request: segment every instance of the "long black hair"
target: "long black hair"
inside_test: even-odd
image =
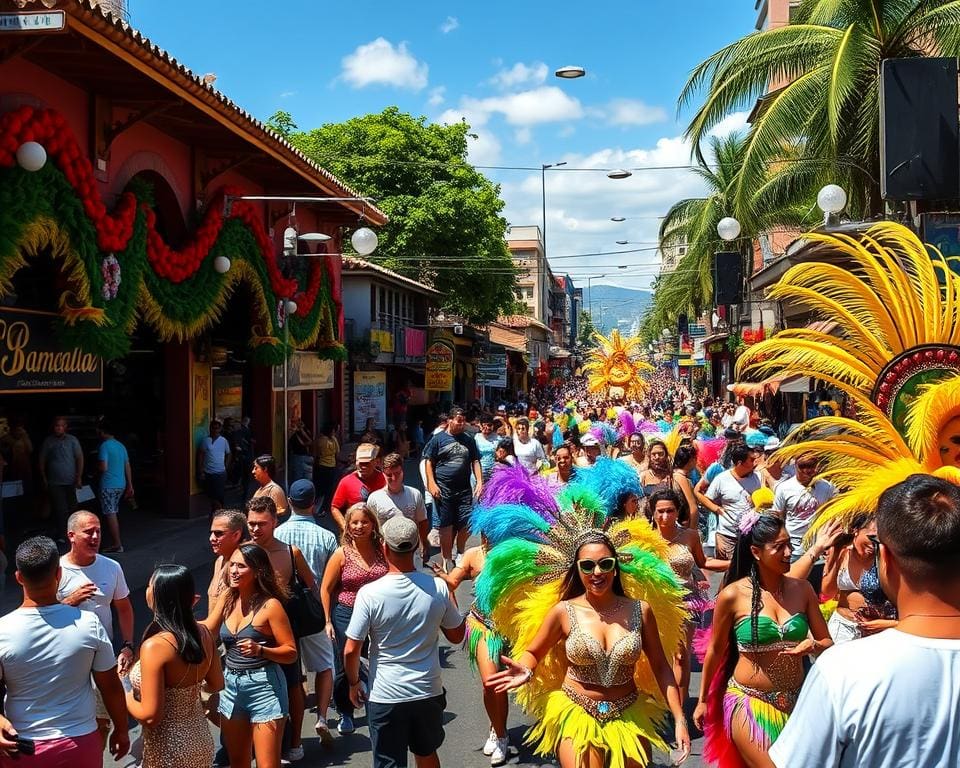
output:
[[[758,643],[758,620],[762,605],[762,590],[759,578],[759,565],[751,550],[751,546],[761,547],[775,540],[784,526],[780,518],[762,513],[753,525],[748,533],[739,533],[729,568],[724,578],[722,586],[724,588],[743,578],[749,578],[751,583],[751,642],[755,647]],[[731,638],[731,648],[736,649],[735,638]],[[737,654],[730,654],[735,666]],[[732,667],[728,670],[732,673]]]
[[[574,554],[572,563],[561,584],[560,595],[560,600],[568,600],[584,594],[586,590],[579,576],[578,560],[581,548],[589,544],[602,544],[607,547],[613,557],[617,557],[616,549],[609,537],[598,531],[582,541]],[[626,596],[620,577],[619,559],[615,565],[612,588],[613,593],[620,596]]]
[[[154,616],[143,635],[143,641],[162,631],[168,632],[174,636],[178,654],[186,664],[201,664],[206,656],[198,624],[193,613],[193,605],[195,597],[195,583],[190,570],[179,564],[165,564],[157,567],[151,579]]]

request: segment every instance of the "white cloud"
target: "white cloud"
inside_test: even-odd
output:
[[[727,136],[732,133],[742,131],[748,127],[747,119],[750,112],[743,111],[730,114],[722,120],[708,132],[708,135],[722,138]]]
[[[283,99],[287,99],[297,95],[298,92],[295,90],[288,90],[280,93],[279,98]]]
[[[463,98],[461,104],[466,111],[501,114],[509,124],[517,126],[527,126],[541,123],[558,122],[581,118],[583,114],[583,108],[578,100],[569,96],[560,88],[553,86],[544,86],[534,89],[500,96],[481,99]]]
[[[668,117],[666,112],[662,107],[646,105],[643,101],[632,99],[621,98],[612,100],[606,107],[607,120],[613,125],[626,126],[636,126],[647,125],[666,121]]]
[[[523,128],[520,128],[515,131],[514,136],[516,143],[521,145],[528,144],[532,139],[532,131],[528,126]]]
[[[386,85],[418,91],[424,88],[428,82],[428,67],[426,63],[420,62],[408,51],[406,43],[402,42],[395,46],[385,38],[379,36],[376,40],[360,46],[342,60],[341,78],[355,88],[361,88],[373,85]]]
[[[440,26],[440,31],[444,34],[448,34],[459,27],[459,22],[457,18],[449,15]]]
[[[518,87],[536,86],[545,82],[548,72],[546,64],[539,62],[528,65],[518,62],[508,69],[501,69],[489,82],[502,89],[506,90]]]
[[[468,158],[470,163],[476,166],[489,166],[499,164],[501,156],[501,143],[490,129],[482,129],[478,131],[471,131],[474,136],[468,136]]]
[[[446,87],[444,86],[437,86],[439,87],[432,88],[429,93],[428,104],[431,106],[438,106],[444,103]]]
[[[659,267],[659,257],[655,249],[660,219],[674,203],[683,198],[702,196],[705,190],[701,181],[684,167],[690,164],[690,145],[681,137],[663,137],[649,145],[629,148],[606,147],[583,153],[573,153],[551,159],[567,161],[566,169],[682,166],[673,170],[636,170],[629,179],[611,181],[603,171],[551,170],[545,174],[548,254],[554,274],[569,273],[577,284],[587,286],[587,275],[593,275],[592,284],[616,284],[634,288],[648,288]],[[539,224],[542,218],[541,175],[537,172],[518,178],[516,174],[501,174],[502,194],[507,204],[504,216],[514,225]],[[620,223],[609,221],[612,216],[625,216],[627,221]],[[633,251],[617,255],[600,255],[616,251]],[[616,240],[628,240],[630,245],[617,245]],[[576,254],[577,258],[556,258]]]

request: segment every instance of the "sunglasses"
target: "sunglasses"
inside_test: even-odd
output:
[[[590,559],[582,559],[577,561],[578,569],[585,574],[593,574],[598,567],[601,573],[610,573],[615,569],[617,561],[616,557],[610,556],[598,560]]]

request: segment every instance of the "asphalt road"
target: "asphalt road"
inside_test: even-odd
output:
[[[445,720],[445,741],[439,752],[442,765],[466,768],[483,768],[489,765],[489,759],[480,752],[487,735],[487,720],[481,703],[479,678],[471,671],[467,655],[461,647],[448,645],[441,637],[440,650],[444,684],[447,692],[448,708]],[[302,731],[306,758],[295,765],[305,766],[368,766],[372,763],[366,720],[361,712],[355,719],[356,731],[348,736],[336,735],[335,719],[330,720],[335,739],[333,749],[322,749],[314,731],[315,715],[308,710]],[[524,733],[530,722],[517,707],[512,707],[508,723],[511,746],[509,765],[534,768],[557,765],[554,760],[537,757],[523,742]],[[149,619],[144,597],[144,590],[140,589],[131,594],[135,609],[138,636]],[[701,761],[702,739],[696,738],[693,745],[693,754],[684,765],[696,768],[706,765]],[[204,592],[210,576],[210,567],[200,567],[193,571],[200,593]],[[460,606],[470,605],[472,598],[472,584],[466,581],[457,592]],[[137,765],[135,759],[127,757],[115,763],[107,754],[104,765],[108,767]],[[695,694],[699,689],[699,677],[695,667],[690,689]],[[655,756],[655,764],[660,766],[670,765],[665,755]],[[312,703],[312,681],[309,690],[308,708]],[[133,741],[140,731],[136,729],[130,733]],[[688,715],[692,712],[693,700],[687,706]],[[206,609],[202,604],[198,609],[202,616]]]

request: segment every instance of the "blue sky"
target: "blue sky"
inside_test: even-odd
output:
[[[754,0],[653,0],[573,2],[520,0],[464,3],[302,0],[273,3],[132,0],[131,24],[198,74],[216,73],[216,87],[261,120],[282,108],[304,129],[395,106],[438,122],[466,118],[479,138],[471,145],[471,159],[477,166],[538,166],[566,160],[568,169],[686,165],[690,148],[682,141],[685,113],[677,119],[677,97],[691,68],[722,46],[754,29]],[[555,273],[569,272],[575,281],[647,287],[656,271],[657,255],[651,248],[660,217],[675,200],[699,194],[699,185],[684,169],[637,172],[627,180],[613,181],[600,171],[547,171],[547,250]],[[540,172],[490,169],[484,172],[502,185],[508,221],[516,225],[542,223]],[[587,77],[569,82],[552,76],[555,68],[569,63],[585,67]],[[734,114],[720,130],[742,127],[744,114]],[[629,218],[624,224],[609,222],[617,214]],[[618,255],[595,254],[639,249]]]

